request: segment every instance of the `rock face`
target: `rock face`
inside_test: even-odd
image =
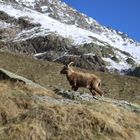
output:
[[[14,42],[15,43],[10,42],[6,44],[3,44],[1,41],[1,46],[3,46],[3,49],[9,50],[12,52],[30,55],[34,55],[35,58],[57,62],[65,64],[67,64],[71,61],[74,61],[76,66],[90,70],[95,70],[104,71],[108,70],[104,67],[106,67],[105,63],[102,59],[101,57],[102,55],[101,51],[99,47],[94,47],[94,44],[87,44],[83,46],[83,45],[77,47],[73,45],[72,45],[70,40],[66,38],[52,34],[47,36],[42,37],[38,37],[25,40],[26,41]],[[92,54],[95,53],[94,55]]]
[[[57,59],[56,62],[60,62],[64,64],[67,64],[72,61],[75,62],[75,66],[89,70],[102,71],[104,72],[108,70],[105,68],[105,64],[103,60],[101,59],[102,58],[96,55],[95,56],[91,55],[75,55],[77,56],[71,55],[65,55],[67,56],[63,56]]]

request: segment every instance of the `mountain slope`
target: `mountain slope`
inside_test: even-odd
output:
[[[136,66],[139,66],[140,62],[140,43],[137,42],[127,37],[127,36],[120,32],[106,28],[106,27],[102,26],[94,20],[88,17],[69,7],[64,3],[58,0],[48,1],[49,0],[41,1],[42,0],[36,1],[26,1],[20,0],[14,1],[4,2],[4,1],[0,3],[0,9],[14,19],[14,20],[10,23],[5,20],[1,20],[1,30],[3,27],[8,29],[12,26],[16,31],[14,29],[14,35],[11,37],[2,39],[8,43],[8,45],[10,41],[10,47],[14,42],[19,49],[20,45],[19,44],[28,44],[28,50],[23,51],[19,50],[20,52],[32,54],[37,54],[34,56],[40,56],[41,58],[45,58],[49,60],[48,56],[50,56],[52,61],[58,60],[59,62],[63,62],[59,58],[65,59],[65,58],[69,59],[70,54],[74,60],[75,51],[77,51],[76,55],[81,58],[81,50],[79,56],[79,50],[84,47],[86,51],[82,53],[83,56],[88,55],[94,59],[93,55],[98,55],[105,63],[107,69],[111,70],[118,70],[121,72],[128,70]],[[64,39],[67,39],[69,43],[66,47],[61,53],[57,53],[53,48],[51,48],[49,54],[48,53],[48,49],[39,49],[39,47],[43,48],[47,47],[44,44],[48,44],[47,39],[48,41],[48,35],[57,36],[62,43]],[[34,42],[35,38],[40,37],[45,38],[44,43],[39,42],[34,43],[38,44],[38,48],[32,43],[29,44],[29,42]],[[26,26],[27,23],[33,25],[28,28]],[[42,6],[46,6],[46,10],[42,10]],[[19,24],[23,24],[25,22],[23,26],[19,28]],[[16,53],[18,51],[17,47],[14,48]],[[90,61],[91,65],[95,64],[91,61]],[[58,55],[54,56],[55,52]],[[104,65],[99,66],[104,68]],[[75,47],[77,50],[73,50]],[[73,23],[72,20],[75,22],[77,23]],[[80,21],[77,19],[81,19]],[[83,21],[84,23],[80,22]],[[51,43],[54,44],[54,42]],[[94,50],[97,49],[97,51]]]
[[[89,94],[88,98],[90,99],[82,98],[85,100],[79,100],[75,98],[72,100],[67,98],[70,96],[63,97],[57,94],[56,90],[47,89],[23,77],[14,74],[10,72],[3,69],[0,69],[0,120],[0,140],[20,140],[29,140],[60,139],[93,139],[110,140],[110,139],[115,140],[121,139],[123,140],[128,139],[139,140],[140,134],[140,107],[138,104],[134,104],[123,101],[116,100],[104,98],[98,100],[94,100]],[[73,91],[69,91],[71,95]]]

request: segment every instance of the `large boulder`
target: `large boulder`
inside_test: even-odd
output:
[[[140,78],[140,67],[136,67],[134,70],[129,72],[128,75],[135,76]]]
[[[3,21],[7,22],[7,23],[15,21],[13,20],[15,19],[11,17],[6,13],[2,11],[0,11],[0,20]]]

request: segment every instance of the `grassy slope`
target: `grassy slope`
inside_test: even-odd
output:
[[[61,88],[69,89],[71,88],[68,83],[65,77],[59,74],[59,72],[63,66],[60,64],[49,62],[47,61],[35,60],[31,58],[23,57],[6,53],[2,52],[0,52],[0,67],[8,70],[15,73],[25,77],[42,85],[46,87],[48,86],[46,85],[52,85],[57,86]],[[102,80],[102,88],[106,93],[105,97],[110,97],[112,98],[125,100],[140,104],[140,88],[139,83],[140,85],[140,79],[133,77],[126,76],[122,76],[106,73],[93,72],[96,73]],[[85,89],[80,89],[81,92],[85,91]]]
[[[14,83],[9,81],[0,81],[0,140],[39,140],[43,140],[47,139],[51,140],[58,139],[67,139],[71,140],[76,139],[82,140],[86,139],[97,140],[123,140],[128,139],[139,140],[140,134],[140,113],[135,113],[116,104],[106,102],[101,100],[100,101],[90,102],[69,101],[60,96],[56,95],[53,90],[46,89],[39,87],[35,87],[31,85],[26,85],[18,83]],[[19,56],[15,56],[7,53],[0,53],[0,67],[7,69],[13,72],[24,76],[44,86],[51,85],[56,85],[62,88],[68,89],[70,87],[65,78],[59,74],[62,65],[54,63],[42,61],[34,60],[30,58],[24,58]],[[120,91],[119,87],[124,87],[124,81],[131,85],[136,84],[135,87],[138,86],[139,79],[131,77],[126,77],[101,73],[96,73],[103,78],[103,88],[107,91],[112,92],[112,96],[115,98],[120,98],[118,93],[116,92]],[[127,92],[125,96],[124,94],[124,99],[130,100],[134,101],[128,96]],[[113,87],[109,91],[109,87]],[[128,90],[129,92],[129,88],[123,90]],[[137,102],[139,100],[134,100]]]
[[[110,103],[100,102],[96,101],[92,103],[73,103],[75,102],[67,103],[69,102],[64,103],[57,99],[63,99],[56,95],[55,95],[53,91],[45,89],[32,87],[33,86],[21,85],[16,83],[12,83],[8,81],[0,81],[0,140],[43,140],[47,139],[51,140],[58,139],[72,140],[76,139],[81,140],[89,139],[93,140],[123,140],[128,139],[139,140],[140,134],[140,115],[118,106]],[[53,98],[50,104],[50,99],[40,100],[43,97],[51,97]],[[52,102],[54,100],[58,100],[58,102]]]

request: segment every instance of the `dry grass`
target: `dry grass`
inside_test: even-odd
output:
[[[35,105],[35,102],[32,97],[33,95],[42,96],[48,96],[56,98],[60,98],[52,91],[48,90],[44,88],[42,88],[26,85],[16,85],[16,83],[12,83],[8,81],[0,81],[0,124],[3,124],[7,122],[9,118],[11,118],[15,117],[31,108]]]
[[[140,134],[140,115],[117,106],[110,103],[106,103],[101,101],[97,102],[80,104],[51,104],[47,101],[39,102],[33,99],[34,95],[43,96],[48,96],[53,97],[57,99],[56,95],[54,95],[53,91],[42,88],[36,88],[28,85],[18,85],[14,83],[7,81],[0,81],[0,140],[45,140],[47,139],[52,140],[56,139],[61,140],[83,140],[87,139],[96,140],[124,140],[128,139],[139,140]]]
[[[14,124],[13,123],[8,126],[4,128],[0,131],[0,135],[1,139],[4,137],[8,140],[14,140],[12,139],[19,140],[27,140],[31,139],[33,140],[56,139],[79,139],[77,140],[86,139],[102,139],[123,140],[128,139],[139,140],[140,134],[140,121],[139,116],[136,115],[136,114],[117,109],[118,110],[117,114],[118,118],[114,118],[100,112],[97,112],[92,109],[88,109],[88,107],[84,105],[69,105],[65,106],[59,105],[55,106],[55,105],[51,106],[47,105],[43,106],[44,105],[41,106],[28,112],[28,113],[21,115]],[[108,107],[109,106],[104,104],[104,105]],[[113,110],[115,108],[112,108],[112,112]],[[129,115],[129,119],[128,121],[128,117]],[[117,120],[120,119],[120,121]],[[122,115],[120,114],[123,113]]]

